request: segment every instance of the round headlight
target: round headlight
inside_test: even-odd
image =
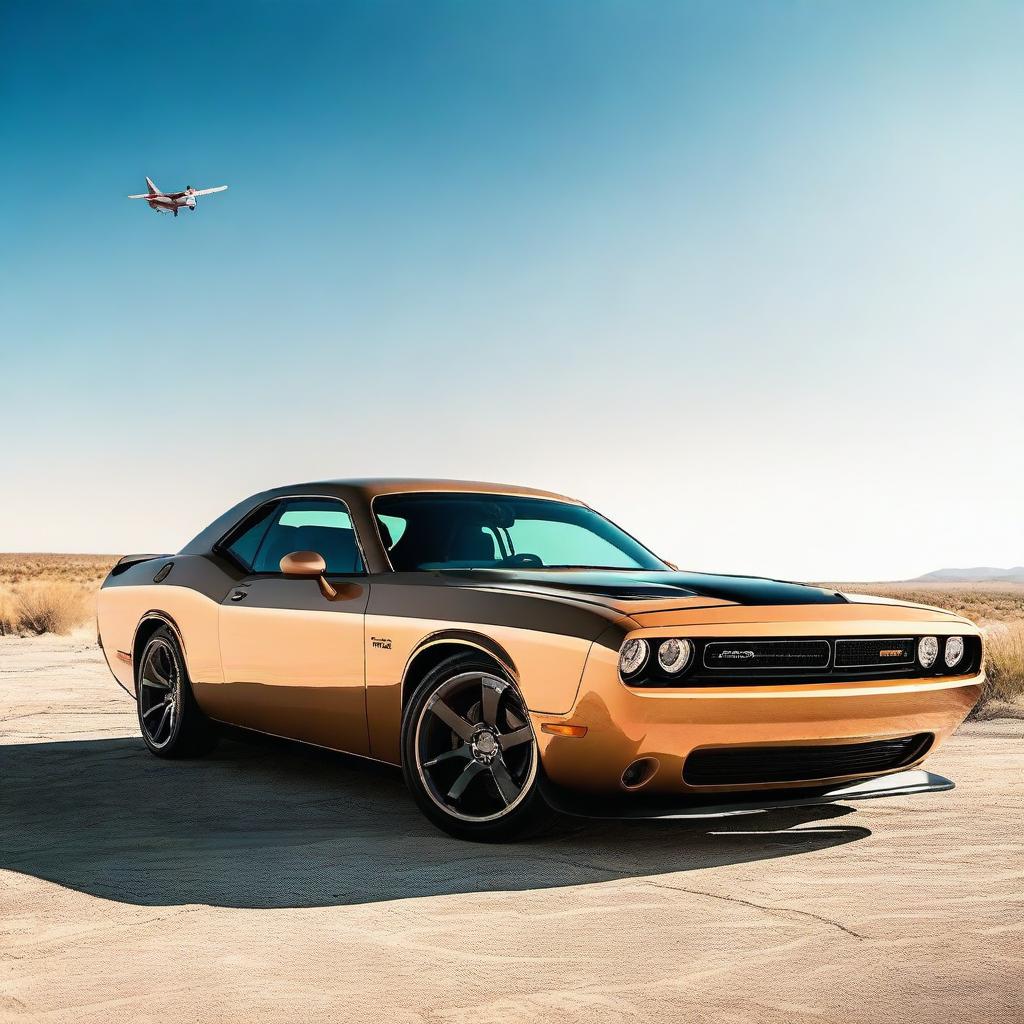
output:
[[[938,641],[936,637],[932,636],[921,637],[918,643],[917,650],[918,661],[924,669],[932,668],[938,656]]]
[[[960,636],[951,636],[946,641],[944,655],[944,660],[947,667],[951,669],[955,668],[962,660],[964,655],[964,639]]]
[[[662,642],[659,647],[657,656],[660,667],[669,674],[676,674],[682,671],[688,664],[692,655],[692,642],[686,639],[671,638]]]
[[[646,662],[649,654],[649,648],[646,640],[634,638],[626,641],[620,650],[619,663],[620,673],[624,676],[631,676],[640,670]]]

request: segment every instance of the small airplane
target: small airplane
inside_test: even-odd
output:
[[[191,210],[196,209],[196,197],[224,191],[229,187],[225,185],[213,188],[197,190],[190,185],[184,191],[167,193],[161,192],[150,178],[146,177],[148,192],[144,194],[130,195],[130,199],[146,199],[150,208],[162,213],[171,212],[177,217],[179,208],[185,207]]]

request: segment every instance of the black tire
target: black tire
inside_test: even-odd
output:
[[[533,835],[550,825],[557,818],[541,793],[542,767],[535,736],[518,689],[494,661],[474,651],[452,656],[431,670],[418,686],[404,709],[402,728],[403,775],[412,794],[425,816],[442,830],[459,839],[489,842],[511,841]]]
[[[138,718],[143,739],[150,751],[158,757],[179,758],[200,756],[212,750],[218,739],[217,727],[203,714],[195,700],[185,664],[176,636],[169,627],[160,627],[148,640],[139,659],[136,681]]]

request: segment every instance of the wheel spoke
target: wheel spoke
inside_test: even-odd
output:
[[[164,648],[158,647],[154,654],[149,666],[155,679],[159,682],[164,684],[168,689],[172,687],[171,676],[171,668],[169,658]]]
[[[430,760],[423,762],[423,768],[429,768],[456,759],[467,760],[471,758],[472,754],[468,745],[464,744],[454,749],[444,752]]]
[[[169,699],[153,705],[147,710],[143,712],[143,718],[147,718],[156,711],[160,711],[168,705]]]
[[[532,740],[533,736],[532,729],[528,726],[524,726],[506,734],[499,734],[497,738],[501,749],[504,751]]]
[[[507,705],[505,713],[506,720],[509,726],[514,730],[520,728],[526,724],[525,718],[522,718],[517,715],[513,707],[508,707]]]
[[[142,686],[168,692],[172,687],[167,683],[160,682],[147,678],[142,678]]]
[[[489,769],[498,789],[500,795],[506,806],[514,801],[519,794],[520,789],[513,780],[504,764],[499,758],[490,763]]]
[[[495,726],[497,721],[498,706],[503,692],[508,684],[503,681],[488,677],[484,677],[482,681],[482,696],[481,713],[484,723]]]
[[[171,706],[169,701],[165,706],[164,713],[159,722],[156,728],[151,735],[154,740],[157,740],[171,712]]]
[[[456,800],[461,797],[472,780],[485,769],[484,765],[477,761],[470,761],[456,779],[448,791],[447,795],[449,799]]]
[[[458,736],[465,741],[469,741],[473,734],[473,726],[458,714],[447,704],[439,698],[434,698],[428,706],[428,710],[432,711],[440,719]]]

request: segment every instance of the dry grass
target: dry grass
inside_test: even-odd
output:
[[[1024,695],[1024,621],[994,625],[986,629],[986,652],[987,686],[983,703],[994,702],[1020,702]]]
[[[966,616],[983,627],[994,623],[1024,621],[1024,584],[973,583],[829,583],[823,585],[846,592],[868,594],[940,607]]]
[[[15,554],[1,553],[0,558],[0,635],[36,635],[46,633],[65,634],[88,622],[94,616],[95,592],[118,556],[45,554]]]
[[[51,581],[86,584],[98,586],[120,556],[104,555],[22,553],[0,553],[0,588],[5,588],[12,584],[28,582]]]

